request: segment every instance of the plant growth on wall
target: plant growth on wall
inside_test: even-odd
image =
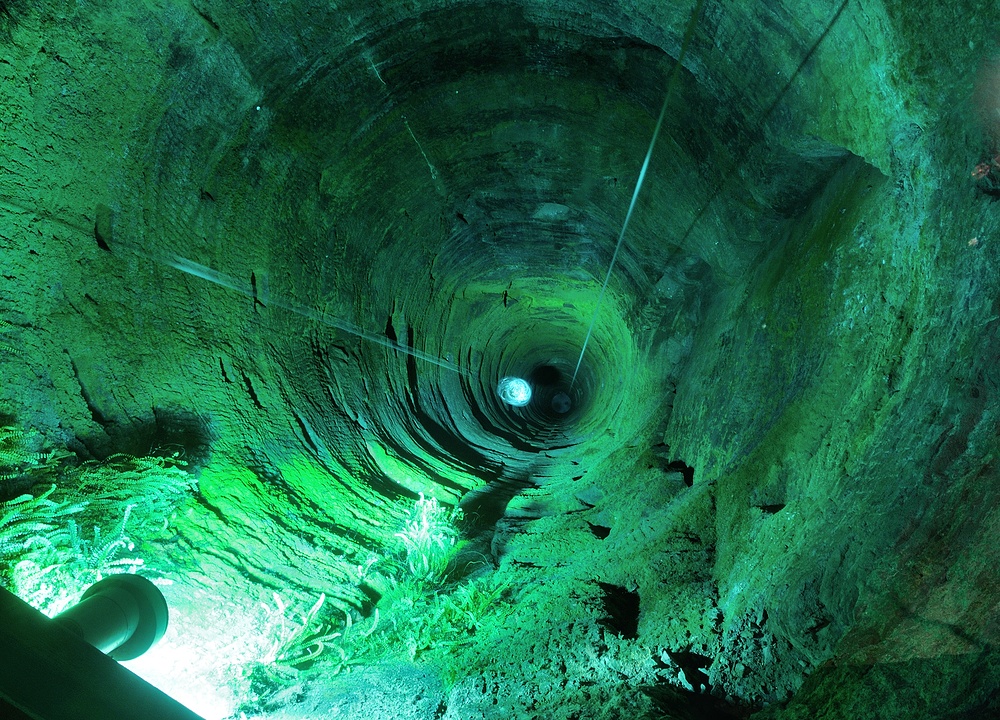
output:
[[[324,594],[306,611],[297,610],[277,593],[273,593],[273,604],[262,603],[267,619],[265,631],[271,639],[261,660],[245,667],[237,693],[246,699],[238,711],[251,716],[277,706],[315,671],[328,675],[393,659],[414,661],[433,656],[444,666],[445,674],[453,677],[461,673],[456,668],[447,668],[447,661],[457,648],[471,642],[488,615],[502,611],[509,588],[488,571],[468,576],[469,567],[460,567],[456,560],[462,546],[459,527],[463,514],[459,508],[448,508],[421,493],[406,513],[401,529],[393,535],[398,541],[396,552],[384,558],[376,558],[357,568],[357,583],[362,583],[372,570],[379,570],[384,589],[376,606],[366,616],[351,607],[330,612]]]
[[[111,574],[137,573],[146,566],[141,556],[142,544],[167,528],[172,514],[194,487],[192,476],[182,469],[185,463],[177,457],[135,457],[119,454],[103,460],[74,464],[65,461],[74,457],[69,452],[40,452],[33,450],[28,434],[13,426],[0,427],[0,478],[8,488],[25,489],[14,497],[0,501],[0,584],[51,617],[77,601],[88,586]]]

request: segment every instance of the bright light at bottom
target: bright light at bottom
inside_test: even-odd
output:
[[[499,381],[497,390],[499,397],[507,404],[516,407],[522,407],[527,405],[530,401],[532,393],[531,388],[527,381],[520,378],[512,377],[505,377]]]
[[[238,602],[203,590],[175,584],[162,588],[170,609],[170,621],[164,637],[143,656],[120,664],[207,720],[220,720],[231,717],[246,697],[248,688],[244,670],[267,657],[274,644],[277,630],[275,611],[232,588],[225,593],[240,597]]]
[[[230,690],[217,686],[200,674],[211,675],[214,668],[207,658],[200,657],[196,648],[162,641],[140,658],[120,663],[125,667],[162,691],[206,720],[222,720],[233,715],[236,700]]]

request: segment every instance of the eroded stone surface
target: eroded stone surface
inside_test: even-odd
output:
[[[661,2],[299,3],[193,2],[21,7],[0,43],[0,276],[0,317],[13,324],[18,353],[3,354],[2,410],[85,456],[182,446],[200,469],[200,496],[183,513],[158,563],[195,597],[253,605],[277,589],[304,600],[326,592],[334,606],[364,608],[391,585],[388,571],[358,572],[373,556],[392,555],[406,502],[421,492],[467,507],[469,545],[515,589],[513,609],[482,627],[456,655],[470,675],[447,687],[421,669],[391,667],[341,679],[338,712],[370,716],[372,699],[346,703],[367,682],[394,691],[405,677],[422,696],[397,717],[650,717],[697,701],[670,693],[690,689],[731,704],[717,711],[771,718],[986,717],[996,685],[996,492],[998,312],[992,175],[975,182],[969,172],[1000,150],[989,125],[996,11],[892,2],[824,6],[813,2],[707,3],[673,90],[664,129],[575,385],[564,388],[585,337],[691,10]],[[497,379],[542,368],[572,403],[569,413],[512,411],[494,397]],[[310,702],[330,710],[334,691],[315,682]],[[199,610],[179,587],[172,598],[189,617]]]

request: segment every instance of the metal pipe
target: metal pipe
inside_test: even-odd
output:
[[[0,717],[22,720],[190,720],[203,720],[199,716],[138,677],[87,642],[67,626],[68,622],[51,620],[4,589],[0,587]],[[142,610],[136,615],[128,606],[133,601],[141,608],[143,600],[125,600],[121,593],[105,593],[108,586],[116,586],[128,595],[136,590],[135,580],[119,580],[88,591],[88,599],[100,595],[103,599],[71,619],[93,637],[116,641],[128,633],[120,630],[131,625],[130,616],[138,620],[130,638],[112,652],[129,654],[139,647],[151,645],[148,633],[144,633]],[[108,616],[126,620],[108,622],[106,618],[93,626],[87,618],[100,616],[99,608],[112,608],[108,601],[117,606]]]
[[[152,582],[140,576],[128,574],[108,576],[87,589],[78,604],[66,610],[54,619],[89,644],[116,660],[129,660],[141,656],[160,639],[166,630],[168,622],[168,607],[162,594]]]

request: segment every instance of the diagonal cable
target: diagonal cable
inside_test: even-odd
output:
[[[687,27],[681,49],[668,81],[665,98],[643,163],[638,178],[625,219],[616,244],[593,314],[571,381],[570,388],[574,384],[588,344],[593,332],[602,302],[629,223],[635,208],[638,196],[646,175],[651,159],[666,113],[670,97],[686,53],[694,34],[698,19],[704,4],[704,0],[698,0]]]

